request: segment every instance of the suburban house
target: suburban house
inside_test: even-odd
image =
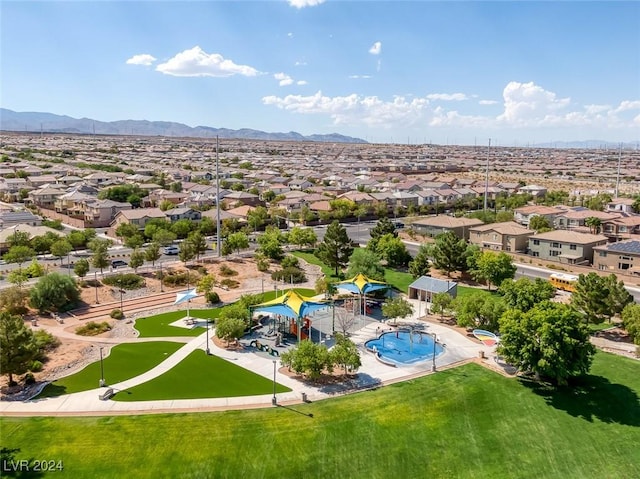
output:
[[[530,205],[514,209],[514,220],[527,228],[531,219],[536,216],[545,216],[551,225],[552,225],[556,216],[563,214],[565,210],[557,208],[540,205]]]
[[[253,207],[262,205],[262,201],[261,201],[259,196],[245,191],[234,191],[225,196],[224,201],[233,207],[245,205],[253,206]]]
[[[168,220],[173,223],[179,220],[185,219],[197,222],[201,220],[202,216],[201,212],[187,207],[179,207],[166,210],[165,214]]]
[[[36,207],[48,209],[54,209],[56,199],[65,193],[63,190],[52,187],[44,187],[46,188],[37,189],[29,192],[29,196],[25,199],[25,204],[29,203],[35,205]]]
[[[119,211],[130,210],[133,206],[127,202],[119,202],[107,199],[92,199],[94,200],[84,202],[84,219],[85,227],[99,228],[108,227],[111,223]]]
[[[602,233],[610,239],[610,241],[618,241],[626,239],[631,239],[640,234],[640,215],[632,215],[634,216],[620,217],[606,221],[602,221],[601,227]]]
[[[143,231],[147,223],[147,222],[153,219],[167,219],[165,212],[162,211],[158,208],[152,207],[150,208],[143,208],[127,210],[123,210],[117,213],[110,227],[110,232],[116,233],[114,232],[121,224],[126,223],[131,224]]]
[[[34,214],[27,210],[21,211],[15,211],[11,210],[9,211],[0,211],[0,227],[5,228],[22,225],[37,226],[41,226],[42,222],[42,218]]]
[[[582,228],[586,226],[585,221],[588,218],[593,217],[598,219],[602,222],[611,220],[619,217],[620,213],[609,213],[583,208],[579,208],[577,209],[570,209],[567,211],[556,216],[553,223],[556,229],[569,229]]]
[[[605,212],[617,212],[630,214],[634,214],[633,205],[635,201],[633,198],[616,198],[606,205]]]
[[[559,263],[589,265],[593,262],[594,247],[606,244],[608,240],[605,235],[597,235],[565,230],[558,230],[534,235],[529,238],[529,255],[544,260],[558,261]]]
[[[640,275],[640,240],[629,240],[617,242],[595,247],[593,264],[596,269],[613,273],[622,273]]]
[[[459,238],[469,240],[470,229],[484,224],[480,219],[460,217],[458,218],[446,215],[439,216],[429,217],[417,220],[412,223],[411,227],[418,233],[433,237],[452,230]]]
[[[469,228],[469,239],[470,243],[475,244],[483,248],[498,251],[523,252],[527,251],[529,237],[536,233],[535,232],[516,223],[511,221],[509,222],[486,224]]]

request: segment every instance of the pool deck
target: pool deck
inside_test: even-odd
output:
[[[125,402],[110,400],[100,400],[99,396],[106,388],[96,388],[91,390],[57,397],[24,401],[0,401],[0,415],[31,416],[74,415],[87,415],[140,414],[197,411],[211,411],[268,407],[272,407],[273,394],[227,398]],[[431,359],[408,366],[394,367],[379,362],[372,353],[365,350],[364,342],[377,337],[384,329],[396,329],[377,320],[363,321],[350,336],[360,350],[362,364],[355,379],[341,385],[318,386],[303,382],[277,371],[275,381],[292,389],[291,393],[277,393],[277,403],[282,406],[301,403],[304,394],[308,401],[317,401],[358,390],[377,387],[433,373]],[[436,357],[436,369],[447,368],[479,357],[481,350],[489,357],[494,348],[487,347],[443,325],[416,319],[419,309],[414,299],[416,314],[401,322],[419,324],[424,332],[436,334],[439,342],[445,345],[445,351]],[[188,342],[175,353],[154,368],[134,378],[109,386],[115,391],[124,390],[148,381],[163,374],[184,359],[188,354],[197,349],[206,350],[206,332],[194,338],[189,338]],[[219,348],[211,341],[209,347],[211,353],[270,379],[274,378],[274,361],[278,359],[262,353],[247,354]]]

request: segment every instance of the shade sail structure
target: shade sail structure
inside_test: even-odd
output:
[[[371,279],[361,273],[352,278],[335,284],[336,288],[343,289],[354,293],[363,294],[367,294],[374,291],[388,288],[387,283]]]
[[[277,314],[292,318],[299,319],[315,311],[325,308],[329,306],[325,301],[316,301],[311,298],[302,295],[293,290],[290,290],[282,296],[267,302],[252,306],[252,310]]]
[[[197,297],[196,289],[195,288],[193,289],[187,290],[183,292],[180,292],[176,294],[176,299],[174,303],[175,305],[180,304],[184,302],[188,302],[189,300]]]

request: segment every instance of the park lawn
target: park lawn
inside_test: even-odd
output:
[[[289,252],[293,255],[307,262],[307,263],[321,267],[322,272],[328,280],[340,281],[344,278],[335,275],[335,270],[323,262],[314,255],[312,251],[304,250],[306,251],[297,250]]]
[[[385,281],[394,289],[403,293],[408,293],[408,289],[409,285],[415,281],[412,275],[406,272],[388,268],[385,268]]]
[[[64,472],[55,472],[52,477],[94,478],[219,477],[338,477],[363,478],[412,477],[566,479],[640,477],[640,403],[640,362],[598,352],[590,375],[580,380],[578,389],[546,389],[515,379],[506,378],[472,363],[411,381],[343,397],[288,407],[210,413],[101,417],[0,417],[4,447],[15,450],[12,459],[42,458],[63,460]]]
[[[155,342],[125,343],[114,346],[108,356],[103,359],[104,375],[107,384],[114,384],[137,376],[153,368],[166,359],[185,344],[180,343],[161,341]],[[101,375],[101,369],[100,360],[88,365],[79,372],[55,381],[45,387],[38,398],[52,397],[98,388]]]
[[[273,394],[273,381],[227,361],[214,355],[207,356],[203,350],[196,350],[190,354],[183,360],[164,374],[152,380],[117,393],[113,400],[126,401],[151,401],[156,400],[232,397]],[[276,393],[288,392],[292,389],[276,383]]]
[[[499,295],[495,288],[490,291],[485,288],[479,288],[457,285],[457,297],[463,297],[475,295]]]

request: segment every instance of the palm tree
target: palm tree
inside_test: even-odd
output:
[[[589,227],[591,232],[591,233],[596,234],[600,231],[601,224],[601,220],[599,218],[595,217],[592,216],[585,219],[585,225]]]

